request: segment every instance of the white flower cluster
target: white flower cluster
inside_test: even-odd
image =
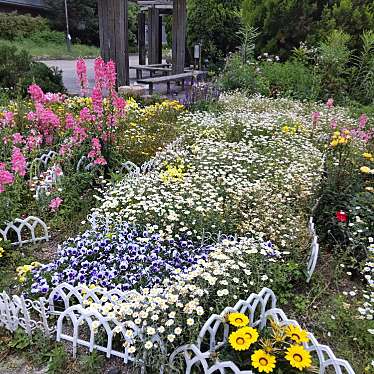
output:
[[[286,134],[281,130],[284,123],[297,120],[296,115],[283,109],[281,116],[277,111],[261,112],[252,109],[252,100],[232,108],[228,103],[228,111],[218,115],[207,113],[185,114],[180,121],[185,134],[185,140],[181,149],[164,153],[164,162],[152,172],[134,179],[126,179],[106,191],[102,199],[102,206],[96,211],[100,215],[108,215],[132,223],[142,224],[149,231],[156,230],[166,238],[185,237],[198,240],[204,232],[232,234],[243,233],[272,241],[278,248],[284,250],[303,245],[306,234],[307,211],[306,206],[320,178],[322,169],[322,154],[312,143],[306,121],[303,131],[293,134]]]

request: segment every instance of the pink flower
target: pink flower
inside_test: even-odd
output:
[[[0,193],[4,192],[5,190],[5,185],[9,185],[13,184],[14,180],[14,176],[9,172],[5,169],[5,163],[0,163]]]
[[[318,112],[313,112],[312,114],[312,118],[313,126],[315,127],[317,124],[320,118],[320,113]]]
[[[38,102],[43,102],[44,100],[44,94],[41,88],[36,84],[33,84],[28,87],[28,92],[30,95],[33,101]]]
[[[75,126],[75,121],[74,116],[70,113],[68,113],[65,118],[65,125],[66,129],[73,129]]]
[[[63,174],[63,172],[60,166],[55,166],[54,169],[54,171],[57,177],[62,176]]]
[[[365,127],[368,121],[368,117],[364,114],[362,114],[359,119],[359,128],[362,129]]]
[[[96,87],[101,91],[105,85],[106,74],[106,70],[105,63],[101,57],[97,57],[99,58],[96,58],[94,63],[95,81],[95,87]]]
[[[334,106],[334,102],[333,98],[329,98],[326,103],[326,107],[329,109],[330,109]]]
[[[102,156],[100,157],[99,157],[94,160],[94,164],[99,165],[106,165],[107,163],[107,162]]]
[[[97,87],[95,85],[95,87],[92,92],[93,109],[99,118],[102,117],[103,113],[103,102],[101,90]]]
[[[93,120],[94,120],[94,116],[91,113],[89,109],[90,108],[84,107],[80,112],[79,116],[80,116],[79,120],[81,121],[79,122],[89,122]]]
[[[12,126],[14,123],[14,113],[9,111],[5,111],[4,113],[3,111],[3,116],[4,117],[0,118],[0,129],[3,126],[8,125]]]
[[[49,205],[49,209],[50,207],[52,211],[56,211],[60,206],[63,202],[63,200],[59,197],[55,197],[57,198],[52,199]]]
[[[336,119],[335,119],[331,120],[331,121],[330,125],[331,129],[336,129],[337,125],[337,123]]]
[[[79,83],[81,88],[81,92],[83,96],[87,95],[88,89],[87,69],[85,61],[81,58],[76,61],[76,70],[78,78]]]
[[[110,91],[111,90],[115,87],[116,83],[116,68],[115,63],[111,60],[106,64],[105,68],[106,72],[107,87]]]
[[[25,176],[26,172],[26,159],[23,155],[20,149],[16,147],[14,147],[12,153],[11,164],[12,162],[12,170],[17,173],[21,176]]]
[[[20,144],[24,143],[24,141],[23,136],[19,133],[14,133],[12,136],[13,140],[13,144],[16,145],[16,144]]]

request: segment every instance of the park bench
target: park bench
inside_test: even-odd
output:
[[[170,86],[171,82],[181,82],[182,90],[184,90],[184,84],[186,79],[191,79],[191,85],[195,79],[198,81],[200,77],[203,77],[208,73],[204,71],[189,71],[184,73],[172,75],[163,76],[159,77],[155,77],[140,79],[139,78],[138,83],[140,83],[149,85],[149,94],[152,95],[154,88],[154,84],[158,84],[165,83],[167,84],[167,94],[170,94]]]
[[[150,77],[154,77],[154,73],[160,72],[164,75],[168,75],[172,70],[169,66],[171,66],[167,64],[157,64],[153,65],[136,65],[130,66],[130,69],[136,70],[136,76],[137,80],[142,79],[142,75],[143,71],[149,71],[150,73]]]

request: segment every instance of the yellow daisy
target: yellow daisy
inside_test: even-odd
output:
[[[239,332],[245,335],[247,340],[252,344],[258,340],[259,335],[257,330],[251,327],[245,326],[236,331]]]
[[[257,350],[253,355],[252,353],[251,360],[252,366],[257,369],[260,373],[262,372],[267,373],[271,373],[275,367],[276,360],[275,356],[271,355],[267,353],[263,350]]]
[[[303,330],[302,329],[298,327],[293,325],[289,325],[286,330],[286,335],[298,344],[300,344],[304,342],[308,342],[309,340],[307,331]]]
[[[369,167],[366,166],[362,166],[360,169],[360,170],[362,173],[366,173],[367,174],[371,172],[369,171],[371,171]]]
[[[228,322],[233,326],[236,327],[243,327],[248,325],[249,321],[249,319],[245,314],[241,313],[230,313],[227,317]]]
[[[230,334],[229,339],[228,339],[230,344],[233,348],[234,350],[239,351],[243,351],[249,349],[251,342],[247,337],[246,334],[239,330]]]
[[[291,366],[300,370],[301,372],[304,368],[308,368],[311,367],[312,361],[311,355],[309,351],[307,351],[304,347],[296,345],[292,345],[291,347],[287,348],[287,353],[285,357],[290,363]]]

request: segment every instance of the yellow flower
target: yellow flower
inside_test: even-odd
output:
[[[289,361],[291,366],[296,368],[300,370],[311,367],[312,361],[310,352],[305,349],[304,347],[296,345],[292,345],[291,347],[287,348],[287,353],[284,357]]]
[[[289,127],[287,126],[283,126],[282,129],[283,132],[286,133],[289,131]]]
[[[373,155],[370,153],[366,152],[362,154],[363,157],[368,160],[373,161],[374,159]]]
[[[1,246],[0,249],[0,258],[3,257],[3,256],[5,252],[5,251]]]
[[[276,360],[275,356],[271,355],[270,355],[263,350],[257,350],[253,355],[252,353],[251,360],[252,366],[258,370],[260,372],[271,373],[275,367]]]
[[[370,168],[366,166],[362,166],[360,169],[361,172],[366,174],[370,173],[371,169]]]
[[[309,340],[307,331],[303,330],[302,329],[298,327],[293,325],[289,325],[286,330],[286,335],[293,340],[298,344],[300,344],[304,342],[308,342]]]
[[[332,140],[330,144],[332,147],[336,147],[339,143],[338,144],[338,140]]]
[[[251,327],[247,326],[246,326],[236,330],[239,332],[245,335],[247,340],[251,343],[249,344],[255,343],[258,339],[259,335],[257,330]]]
[[[249,321],[249,319],[245,314],[241,313],[230,313],[227,317],[228,322],[233,326],[238,327],[243,327],[248,325]]]
[[[242,329],[238,329],[240,330],[231,333],[228,340],[233,349],[237,351],[241,351],[248,350],[251,344],[251,342],[248,338],[246,334],[240,331]]]

